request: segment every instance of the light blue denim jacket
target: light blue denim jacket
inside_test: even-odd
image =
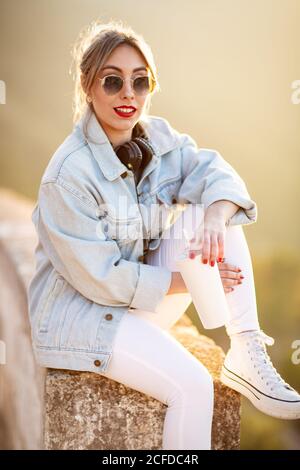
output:
[[[38,243],[35,250],[36,270],[28,289],[28,299],[33,347],[36,359],[41,366],[105,373],[113,353],[113,341],[122,317],[131,309],[138,308],[154,312],[157,306],[167,293],[171,283],[171,272],[165,267],[143,264],[143,237],[150,241],[149,250],[157,248],[161,240],[162,228],[153,224],[153,218],[145,216],[151,207],[163,206],[174,213],[179,204],[194,203],[203,204],[204,209],[217,200],[226,199],[238,204],[240,208],[227,224],[251,224],[257,219],[257,208],[255,202],[251,200],[244,182],[233,168],[215,150],[199,148],[189,135],[180,133],[171,127],[166,119],[151,115],[140,120],[156,154],[144,170],[139,183],[135,184],[134,175],[118,158],[105,133],[94,114],[86,111],[71,133],[55,152],[43,174],[39,190],[37,203],[31,216],[38,235]],[[122,207],[121,200],[130,204],[130,210],[114,212],[113,208]]]

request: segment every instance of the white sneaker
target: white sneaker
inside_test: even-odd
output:
[[[278,418],[287,419],[300,419],[300,396],[297,391],[287,384],[281,377],[272,364],[271,360],[267,353],[265,343],[272,346],[275,340],[260,330],[236,334],[231,336],[231,346],[225,358],[220,379],[222,383],[247,397],[257,409],[268,415]]]

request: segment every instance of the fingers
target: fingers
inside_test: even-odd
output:
[[[204,231],[202,247],[202,262],[205,264],[207,264],[210,257],[210,235],[205,229]]]
[[[223,286],[226,287],[232,287],[237,285],[242,284],[242,280],[240,279],[229,279],[225,278],[225,280],[223,277],[222,282]]]
[[[215,263],[217,258],[219,246],[218,248],[218,239],[217,235],[213,233],[211,236],[210,241],[210,254],[209,261],[211,266],[214,266]]]
[[[190,242],[189,255],[190,259],[194,259],[197,254],[202,253],[202,247],[203,243],[202,239],[198,240],[195,237],[190,240]]]
[[[224,233],[219,233],[218,240],[218,262],[221,262],[223,259],[225,255],[225,238]]]
[[[236,272],[240,272],[242,271],[240,267],[236,265],[234,265],[230,263],[225,261],[226,259],[227,258],[223,258],[223,261],[218,263],[219,269],[225,269]]]
[[[205,264],[209,262],[210,265],[214,267],[215,263],[220,261],[224,258],[225,244],[225,237],[223,232],[211,232],[204,230],[203,242],[202,247],[202,262]]]
[[[234,288],[230,287],[224,287],[224,291],[226,294],[231,292],[234,291]]]
[[[219,272],[221,279],[237,280],[241,280],[245,277],[240,273],[235,273],[231,271],[227,271],[225,270],[223,271],[219,271]]]
[[[225,293],[228,293],[232,291],[234,286],[241,284],[244,277],[241,273],[241,269],[237,266],[232,265],[228,263],[219,263],[218,266],[221,279],[222,283]]]
[[[235,279],[241,277],[241,275],[243,279],[244,275],[240,274],[242,271],[239,267],[228,263],[218,263],[218,268],[220,272],[220,276],[222,277],[226,277]]]
[[[232,265],[228,263],[218,263],[218,267],[220,275],[221,278],[228,279],[239,280],[244,279],[244,277],[242,273],[242,271],[238,266]]]

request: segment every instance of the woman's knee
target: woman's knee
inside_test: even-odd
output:
[[[186,402],[193,403],[201,401],[205,401],[207,405],[211,404],[212,406],[214,399],[214,383],[213,378],[209,371],[202,363],[198,362],[198,366],[194,366],[185,368],[185,371],[180,374],[180,378],[177,385],[179,385],[172,392],[172,397],[170,397],[170,402],[182,399]]]
[[[226,226],[226,228],[225,243],[231,244],[229,243],[235,244],[246,240],[245,234],[242,225],[228,225],[230,226]]]
[[[193,390],[197,389],[197,391],[204,393],[213,397],[214,393],[214,383],[213,378],[209,371],[208,370],[203,364],[199,362],[199,366],[196,370],[194,374],[193,378],[188,381],[187,386],[188,387]]]

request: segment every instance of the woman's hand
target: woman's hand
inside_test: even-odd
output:
[[[232,292],[234,290],[233,286],[237,285],[242,283],[242,279],[244,279],[244,277],[241,273],[241,269],[237,266],[227,263],[223,262],[219,262],[218,265],[219,270],[221,279],[223,286],[225,294],[226,293]]]
[[[222,262],[225,255],[225,246],[226,223],[229,218],[238,210],[239,206],[227,200],[220,200],[210,205],[206,210],[203,223],[203,233],[197,233],[195,238],[191,240],[192,245],[196,241],[196,251],[200,250],[202,253],[202,262],[205,264],[209,262],[211,266],[214,266],[215,262]],[[192,247],[189,254],[190,258],[195,258],[195,253]]]
[[[210,213],[205,215],[204,222],[203,233],[197,234],[197,238],[190,240],[191,246],[189,253],[190,258],[193,259],[196,253],[200,251],[202,254],[202,261],[205,265],[209,262],[211,266],[214,266],[215,262],[219,262],[223,260],[224,256],[224,247],[226,228],[225,221],[221,214]],[[195,249],[192,248],[193,245]]]

